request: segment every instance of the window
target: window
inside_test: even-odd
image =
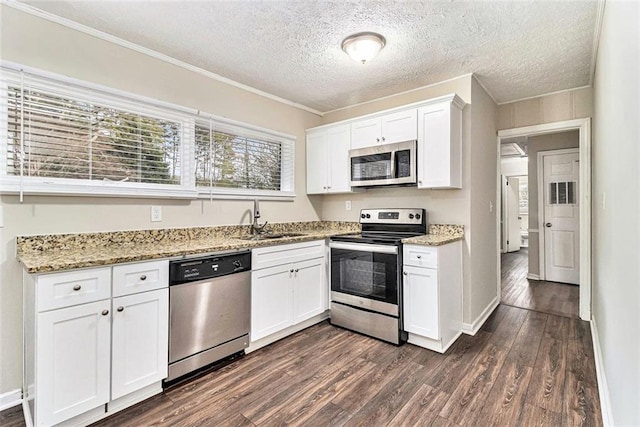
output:
[[[19,192],[52,194],[127,195],[162,197],[235,196],[293,196],[293,167],[294,139],[289,136],[216,117],[192,113],[181,107],[161,105],[148,100],[117,94],[107,90],[3,68],[0,91],[0,182],[4,193]]]
[[[528,199],[529,195],[528,190],[528,181],[527,176],[521,176],[519,180],[519,213],[522,215],[528,215]]]

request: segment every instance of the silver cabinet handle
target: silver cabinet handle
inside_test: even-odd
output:
[[[109,310],[105,310],[107,309],[103,310],[101,314],[104,316],[108,315],[109,314]]]
[[[144,281],[148,278],[147,277],[146,275],[142,275],[141,277],[140,275],[140,280],[143,281]]]
[[[118,312],[122,312],[124,311],[124,307],[123,306],[119,306],[117,309]]]
[[[81,285],[78,284],[78,285],[73,286],[73,290],[75,291],[79,291],[81,289]]]
[[[547,222],[546,224],[545,222],[545,226],[549,228],[550,227],[552,227],[552,223]]]

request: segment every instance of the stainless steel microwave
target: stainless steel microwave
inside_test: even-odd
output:
[[[350,186],[355,187],[364,187],[388,185],[407,185],[416,184],[417,180],[416,157],[416,140],[399,143],[380,145],[358,149],[349,150],[350,164]]]

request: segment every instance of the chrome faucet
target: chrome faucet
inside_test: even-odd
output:
[[[261,225],[259,224],[258,220],[261,216],[259,209],[259,203],[258,198],[254,199],[253,218],[253,223],[251,227],[251,231],[253,235],[257,235],[265,232],[265,230],[264,229],[268,222],[265,221],[265,223]]]

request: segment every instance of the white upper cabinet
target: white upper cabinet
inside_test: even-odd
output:
[[[454,94],[443,101],[424,106],[418,109],[418,188],[432,189],[462,188],[462,110],[464,106],[464,102]]]
[[[340,125],[308,131],[306,144],[307,150],[306,156],[307,160],[307,194],[351,193],[349,167],[350,131],[350,125]]]
[[[381,144],[385,144],[401,142],[417,139],[417,109],[409,109],[373,118],[357,121],[351,124],[351,149],[374,146]]]

